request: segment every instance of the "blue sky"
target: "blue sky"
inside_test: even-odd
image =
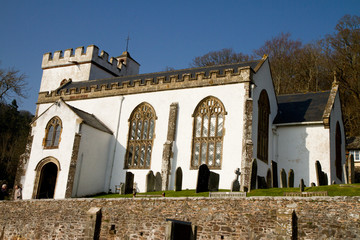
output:
[[[114,57],[119,56],[126,49],[126,37],[130,34],[129,52],[133,58],[141,64],[140,73],[163,71],[168,66],[176,69],[187,68],[194,57],[202,55],[210,51],[226,48],[232,48],[236,51],[251,54],[253,50],[262,46],[264,42],[283,32],[291,33],[293,39],[298,39],[305,43],[319,39],[334,31],[335,26],[340,18],[346,14],[360,15],[360,0],[335,0],[276,1],[217,1],[209,0],[205,1],[187,0],[179,1],[169,0],[165,1],[115,0],[94,0],[58,1],[0,0],[0,24],[1,28],[0,51],[1,68],[13,67],[26,74],[29,85],[28,98],[17,102],[20,108],[34,113],[42,74],[41,65],[42,57],[44,53],[94,44]]]

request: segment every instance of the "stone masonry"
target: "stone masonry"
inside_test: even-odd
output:
[[[300,239],[360,239],[360,197],[315,197],[311,198],[269,197],[249,197],[247,198],[190,198],[94,199],[38,200],[6,201],[0,201],[0,239],[89,239],[99,234],[99,239],[166,239],[166,233],[169,225],[167,220],[172,219],[178,221],[191,222],[191,225],[197,229],[196,239],[291,239],[296,236]]]

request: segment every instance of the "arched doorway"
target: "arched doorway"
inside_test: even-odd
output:
[[[57,170],[57,166],[53,163],[51,162],[49,163],[48,163],[43,167],[41,171],[39,185],[39,189],[37,194],[37,198],[39,199],[48,198],[53,198],[54,196],[56,182],[58,169]]]
[[[54,198],[56,184],[58,173],[60,170],[60,166],[58,160],[55,159],[51,157],[50,157],[40,161],[35,170],[36,171],[36,175],[33,194],[33,198],[40,199],[45,199]]]

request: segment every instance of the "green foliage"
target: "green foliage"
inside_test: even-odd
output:
[[[13,185],[18,163],[20,155],[24,152],[30,127],[29,122],[30,124],[32,116],[29,112],[23,111],[18,111],[18,107],[15,100],[10,104],[0,103],[0,170],[0,181],[4,181],[7,182],[9,186]]]
[[[304,192],[310,192],[327,191],[329,196],[360,196],[360,184],[342,184],[338,185],[334,185],[314,187],[306,187]],[[300,192],[300,188],[273,188],[269,189],[259,189],[253,190],[247,194],[248,197],[255,196],[283,196],[285,192]],[[196,193],[195,190],[185,190],[181,191],[165,191],[165,197],[209,197],[209,192]],[[106,194],[97,196],[93,198],[131,198],[134,196],[131,194],[124,195],[116,194]],[[148,192],[146,193],[137,193],[137,197],[161,197],[163,192]],[[220,192],[227,192],[230,190],[221,189]]]

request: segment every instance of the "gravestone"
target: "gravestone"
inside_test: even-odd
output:
[[[271,161],[271,165],[272,181],[272,186],[273,188],[277,188],[278,186],[278,182],[277,167],[277,163],[273,161]]]
[[[258,189],[265,189],[267,188],[267,184],[265,178],[266,177],[258,176],[257,175]]]
[[[288,186],[289,188],[293,188],[294,186],[294,173],[293,169],[290,169],[288,175]]]
[[[133,193],[134,179],[134,174],[133,174],[130,172],[126,172],[125,187],[125,194],[131,194]]]
[[[344,164],[343,167],[344,180],[345,184],[349,184],[349,177],[348,173],[349,173],[348,169],[347,164]]]
[[[305,184],[304,186],[304,181],[302,178],[300,181],[300,191],[303,192],[304,190]]]
[[[125,183],[120,183],[119,188],[119,194],[121,195],[125,194]]]
[[[315,164],[316,173],[317,185],[319,186],[328,185],[327,173],[326,175],[326,173],[322,171],[321,165],[319,161],[316,161]]]
[[[271,171],[272,170],[268,169],[266,179],[267,188],[271,188],[272,186],[272,182]]]
[[[251,175],[250,186],[250,190],[256,189],[257,177],[257,163],[256,159],[254,159],[251,166]]]
[[[155,178],[155,191],[161,191],[162,189],[162,178],[160,173],[158,172],[157,171]]]
[[[146,177],[146,191],[149,192],[153,192],[155,188],[155,177],[152,170],[150,170]]]
[[[199,168],[198,173],[197,184],[196,189],[196,193],[202,192],[206,192],[210,190],[208,189],[210,173],[209,169],[206,164],[202,164]]]
[[[316,185],[313,181],[311,184],[311,187],[315,187]]]
[[[240,170],[238,167],[235,172],[236,176],[236,178],[232,183],[231,189],[232,193],[234,191],[240,191],[240,186],[239,177],[241,173],[240,174]]]
[[[220,175],[214,172],[210,171],[209,179],[208,183],[208,187],[209,191],[216,192],[214,191],[218,191],[219,183],[219,177]]]
[[[280,174],[280,188],[287,188],[287,182],[286,173],[284,169],[281,169]]]
[[[181,167],[178,167],[175,174],[175,191],[181,191],[182,189],[182,180],[183,176]]]

